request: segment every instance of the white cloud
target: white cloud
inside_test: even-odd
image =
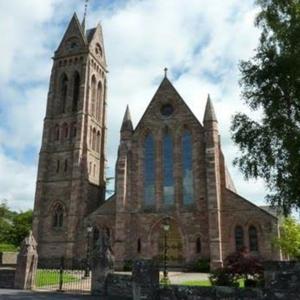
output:
[[[119,138],[119,130],[126,105],[130,105],[134,124],[138,122],[159,84],[165,65],[169,68],[169,76],[178,90],[197,117],[202,120],[207,93],[211,94],[218,115],[225,156],[238,189],[242,195],[256,201],[261,200],[264,196],[264,187],[255,183],[245,183],[240,173],[230,165],[236,151],[229,139],[229,131],[231,116],[235,111],[248,111],[241,103],[239,95],[237,63],[242,59],[247,59],[252,55],[258,39],[258,33],[252,24],[256,12],[251,1],[225,0],[189,0],[188,4],[181,0],[162,0],[142,1],[132,0],[119,4],[117,0],[108,8],[102,6],[94,10],[89,10],[88,22],[89,28],[101,20],[104,31],[104,36],[109,67],[108,89],[108,129],[109,175],[114,175],[114,166]],[[0,67],[0,84],[6,86],[0,93],[0,113],[5,107],[5,114],[9,113],[10,122],[0,121],[0,144],[8,146],[15,151],[23,152],[26,146],[31,145],[38,151],[41,139],[42,121],[45,109],[47,90],[51,64],[50,58],[59,43],[73,10],[82,12],[83,6],[82,1],[76,0],[65,1],[61,0],[12,0],[8,3],[1,1],[0,6],[0,17],[4,26],[0,27],[0,33],[3,37],[0,50],[1,57],[7,57]],[[19,160],[14,160],[2,152],[0,159],[0,185],[4,188],[0,194],[0,199],[8,196],[15,205],[31,207],[34,191],[34,184],[30,185],[27,194],[16,193],[22,180],[20,173],[15,181],[11,176],[11,184],[5,185],[3,165],[12,164],[21,170],[23,165]],[[32,170],[25,180],[35,183],[35,166],[31,165]]]

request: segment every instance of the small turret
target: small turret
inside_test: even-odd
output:
[[[205,111],[204,118],[204,124],[208,122],[218,122],[216,116],[214,108],[209,94],[208,95]]]
[[[133,126],[130,113],[129,106],[127,105],[125,113],[122,124],[120,132],[121,132],[121,139],[123,140],[128,138],[132,135],[133,131]]]
[[[210,146],[219,143],[218,123],[213,105],[209,93],[208,96],[205,110],[203,122],[204,124],[204,128],[206,132],[206,144]]]

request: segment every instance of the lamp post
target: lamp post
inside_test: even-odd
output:
[[[86,265],[84,277],[88,278],[90,275],[89,261],[90,251],[90,234],[92,233],[93,227],[90,225],[88,225],[87,228],[87,244],[86,261]]]
[[[166,217],[163,223],[164,237],[164,263],[163,274],[163,278],[164,282],[168,282],[168,278],[167,261],[167,256],[168,246],[167,235],[170,228],[170,221],[169,216],[167,219]]]

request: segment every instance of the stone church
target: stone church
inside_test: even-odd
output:
[[[225,257],[236,250],[244,247],[268,260],[280,259],[280,254],[271,244],[272,237],[278,235],[278,218],[266,208],[258,207],[238,194],[228,171],[222,151],[216,115],[209,95],[202,123],[197,119],[165,74],[163,79],[138,124],[133,126],[128,106],[120,130],[120,142],[115,172],[115,193],[105,201],[106,180],[105,175],[106,153],[106,107],[110,100],[106,98],[107,82],[107,68],[101,24],[85,31],[85,21],[80,23],[75,13],[54,55],[38,169],[34,211],[33,231],[38,243],[39,257],[43,259],[56,258],[63,256],[69,259],[84,258],[89,246],[103,232],[109,235],[118,268],[122,268],[125,262],[139,257],[161,259],[164,249],[164,238],[167,237],[168,259],[170,265],[182,266],[200,259],[209,259],[213,268],[221,266]],[[165,233],[163,226],[167,221],[170,229]],[[92,232],[87,232],[87,227],[92,227]]]

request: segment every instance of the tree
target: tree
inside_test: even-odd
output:
[[[234,164],[239,167],[247,179],[252,178],[263,178],[270,192],[266,197],[267,201],[272,205],[281,208],[285,216],[294,208],[300,208],[300,79],[300,0],[256,0],[261,10],[256,19],[256,25],[262,30],[258,47],[254,57],[247,61],[242,61],[240,65],[241,77],[240,84],[242,88],[242,96],[248,106],[254,111],[260,112],[262,116],[260,120],[255,120],[240,112],[234,116],[231,129],[233,141],[238,145],[241,151],[241,156],[235,159]]]
[[[300,224],[294,219],[290,217],[285,219],[284,220],[281,226],[281,233],[279,238],[276,238],[274,242],[276,246],[277,246],[281,249],[284,254],[290,256],[290,258],[294,258],[298,260],[300,260]]]
[[[9,237],[9,242],[14,245],[18,247],[19,247],[21,243],[28,234],[31,229],[32,225],[32,217],[33,213],[32,210],[28,210],[28,211],[20,213],[13,218],[13,222]]]

